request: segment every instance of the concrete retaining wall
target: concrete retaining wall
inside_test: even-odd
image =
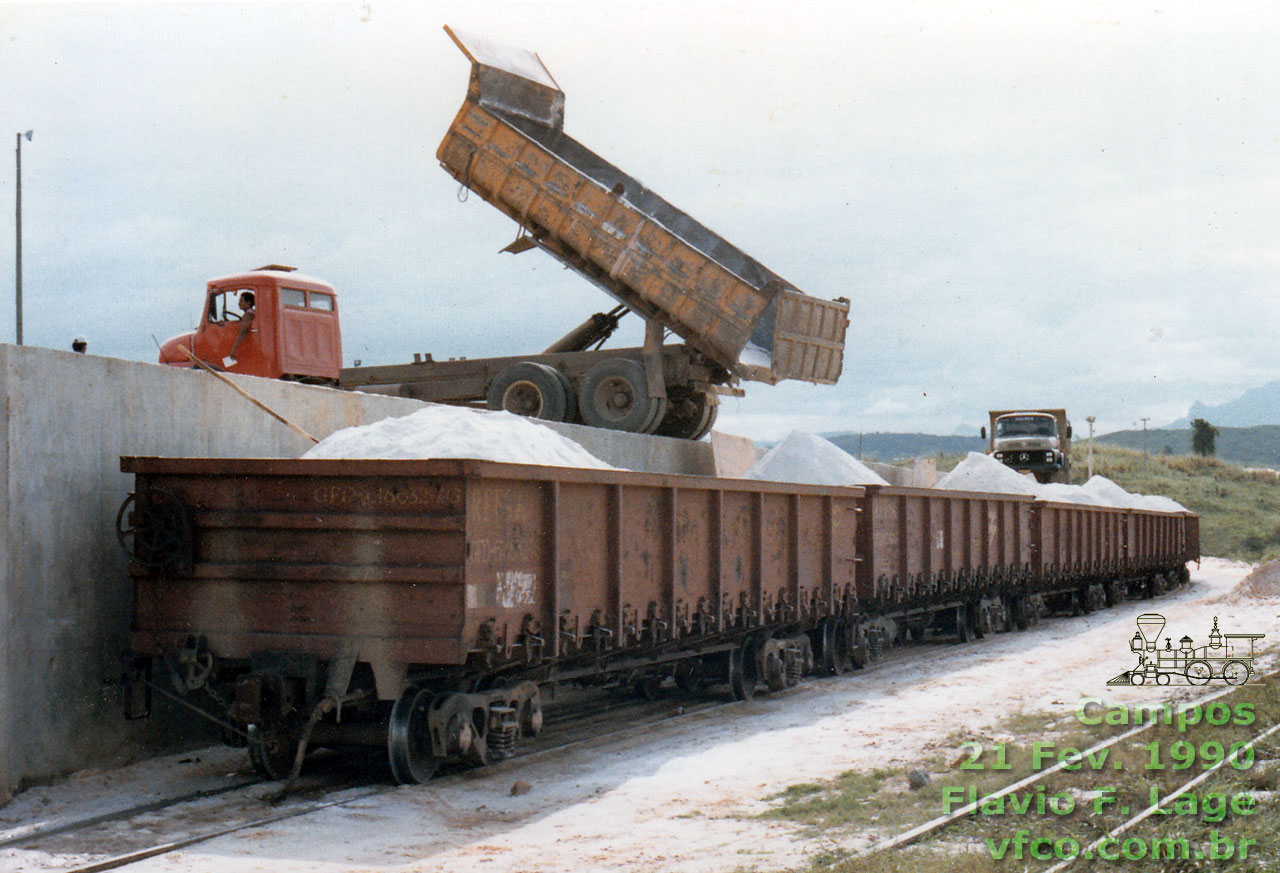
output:
[[[203,372],[35,348],[0,345],[0,494],[0,750],[0,805],[19,786],[81,769],[122,763],[174,743],[173,726],[192,726],[159,700],[156,719],[130,723],[122,719],[118,687],[110,684],[120,673],[119,654],[127,647],[132,595],[124,554],[116,541],[115,514],[131,487],[131,478],[119,472],[120,455],[296,457],[311,444]],[[320,439],[340,428],[411,412],[425,404],[407,399],[339,391],[238,376],[237,384]],[[557,425],[558,429],[609,463],[630,469],[712,475],[711,445]]]

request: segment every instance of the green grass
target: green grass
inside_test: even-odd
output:
[[[1144,459],[1142,452],[1095,445],[1094,460],[1095,473],[1111,479],[1129,491],[1168,496],[1201,515],[1201,554],[1253,562],[1280,557],[1280,480],[1268,473],[1247,471],[1237,464],[1195,455],[1151,455]],[[1079,453],[1072,480],[1083,482],[1087,475],[1084,453]]]
[[[1203,555],[1255,562],[1280,557],[1280,479],[1267,472],[1249,472],[1237,464],[1210,457],[1152,454],[1144,458],[1143,452],[1094,443],[1094,473],[1110,479],[1130,492],[1162,495],[1172,498],[1201,516],[1201,551]],[[1072,483],[1081,485],[1087,478],[1087,446],[1079,441],[1073,445]],[[939,472],[950,470],[961,460],[962,456],[943,456],[938,459]]]

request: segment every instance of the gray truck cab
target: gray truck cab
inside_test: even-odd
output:
[[[1069,481],[1069,452],[1072,429],[1063,409],[1050,410],[991,411],[988,453],[1006,465],[1021,472],[1031,472],[1040,482]],[[988,429],[982,428],[983,439],[988,439]]]

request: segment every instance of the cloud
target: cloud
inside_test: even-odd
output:
[[[206,279],[278,259],[333,281],[341,296],[347,357],[388,364],[422,351],[473,357],[538,351],[610,299],[542,254],[497,255],[516,227],[477,198],[458,204],[456,183],[437,168],[433,151],[466,92],[468,65],[439,29],[443,22],[538,51],[567,92],[567,131],[810,294],[853,299],[844,376],[836,387],[746,385],[748,397],[725,404],[721,425],[780,428],[795,420],[819,430],[953,429],[997,406],[1066,405],[1073,415],[1120,422],[1228,397],[1277,377],[1269,318],[1276,281],[1280,178],[1272,165],[1280,22],[1265,4],[1058,4],[752,4],[686,4],[675,28],[670,4],[607,4],[585,18],[576,4],[390,4],[364,16],[355,6],[307,4],[0,5],[7,43],[0,60],[0,98],[18,127],[37,130],[24,155],[26,339],[61,348],[99,305],[113,314],[91,320],[95,351],[153,360],[151,337],[189,329]],[[12,336],[14,314],[0,285],[0,336]],[[0,174],[0,201],[13,202],[12,174]],[[0,272],[12,275],[12,252],[0,246]]]

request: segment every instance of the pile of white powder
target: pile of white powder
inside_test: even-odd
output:
[[[359,458],[364,459],[476,459],[513,463],[603,469],[613,469],[578,444],[529,418],[502,411],[494,412],[441,405],[427,406],[407,416],[383,419],[371,424],[339,430],[320,442],[301,457],[309,459]]]
[[[384,419],[371,424],[343,429],[329,436],[302,456],[309,459],[422,459],[443,458],[487,460],[512,463],[602,469],[614,469],[576,443],[529,418],[512,414],[433,404],[404,417]],[[1104,477],[1095,476],[1082,486],[1053,483],[1042,485],[985,454],[972,452],[936,485],[940,489],[1032,495],[1042,500],[1179,512],[1185,508],[1167,497],[1132,494]],[[882,477],[830,441],[805,431],[794,431],[743,475],[748,479],[835,486],[888,484]]]
[[[1018,473],[990,456],[976,452],[971,452],[953,470],[940,478],[934,487],[949,490],[1037,495],[1037,483],[1029,477]]]
[[[943,489],[1032,495],[1041,500],[1160,511],[1185,511],[1185,507],[1165,496],[1135,494],[1127,491],[1112,481],[1102,476],[1093,476],[1083,485],[1069,485],[1061,483],[1038,484],[1030,475],[1018,473],[993,457],[982,453],[970,452],[964,460],[937,482],[935,487]]]
[[[829,441],[814,434],[797,430],[772,449],[743,475],[748,479],[806,484],[843,486],[852,485],[887,485],[886,481],[855,458]]]

